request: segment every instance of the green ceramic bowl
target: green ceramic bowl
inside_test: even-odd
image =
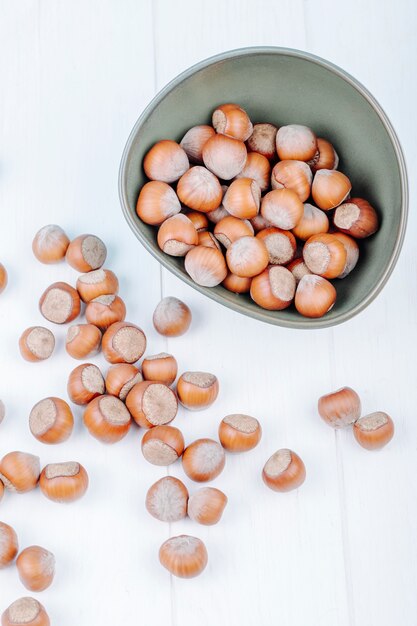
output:
[[[160,91],[138,119],[127,142],[121,164],[119,182],[120,197],[125,217],[139,240],[160,263],[191,286],[223,305],[264,322],[292,328],[315,328],[332,326],[348,320],[365,308],[379,293],[391,274],[400,252],[405,232],[408,207],[407,175],[400,144],[386,115],[370,93],[350,75],[327,61],[301,51],[282,48],[262,47],[230,51],[201,62],[181,74]],[[321,319],[313,320],[300,316],[293,307],[282,311],[268,311],[260,308],[246,295],[234,295],[222,287],[206,288],[196,285],[185,272],[182,259],[171,257],[161,252],[156,243],[156,229],[141,222],[136,214],[135,207],[140,188],[146,181],[142,167],[143,157],[151,146],[159,139],[180,140],[187,129],[197,124],[210,123],[211,114],[216,105],[232,101],[238,103],[246,109],[254,122],[271,122],[279,126],[291,123],[309,125],[320,136],[328,138],[334,145],[340,157],[340,168],[351,179],[355,196],[366,197],[377,209],[381,219],[381,227],[377,234],[361,244],[361,261],[349,277],[335,282],[338,296],[334,308]]]

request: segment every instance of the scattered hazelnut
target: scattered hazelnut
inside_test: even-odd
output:
[[[27,328],[19,339],[19,347],[22,357],[26,360],[32,362],[42,361],[50,357],[55,347],[55,338],[52,332],[49,329],[39,326]]]
[[[191,578],[200,574],[206,567],[208,560],[207,551],[203,542],[198,538],[187,535],[181,535],[169,539],[162,544],[159,553],[159,558],[162,565],[172,574],[181,578]]]
[[[71,373],[68,380],[67,389],[70,400],[78,405],[86,405],[94,398],[104,393],[105,389],[104,379],[100,370],[96,365],[89,363],[84,363],[75,368]]]
[[[69,406],[66,402],[59,398],[53,397],[48,397],[35,404],[30,413],[29,418],[29,424],[30,430],[34,437],[42,443],[51,444],[57,444],[66,441],[70,436],[72,432],[74,424],[74,420],[73,415]]]

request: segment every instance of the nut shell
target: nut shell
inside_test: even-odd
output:
[[[314,177],[312,185],[312,196],[314,201],[318,207],[324,210],[329,210],[336,207],[345,201],[351,190],[352,186],[349,178],[342,173],[336,170],[330,170],[322,169],[317,171]]]
[[[70,374],[67,386],[67,390],[70,400],[77,405],[85,405],[87,404],[96,397],[103,394],[105,390],[104,380],[101,371],[96,365],[89,363],[84,363],[75,368]]]
[[[79,294],[77,290],[64,282],[56,282],[49,286],[42,295],[39,302],[39,308],[41,313],[48,321],[59,324],[69,323],[79,315],[81,306]]]
[[[260,306],[268,310],[282,310],[290,306],[294,298],[296,283],[294,276],[287,268],[277,265],[271,265],[265,269],[262,273],[252,279],[250,291],[251,298]]]
[[[7,271],[3,264],[1,262],[0,264],[0,294],[4,291],[8,283],[8,276]]]
[[[183,453],[185,445],[183,435],[179,429],[169,425],[161,425],[153,428],[147,431],[142,438],[141,447],[143,455],[147,461],[154,465],[163,466],[168,466],[175,462]]]
[[[210,138],[216,134],[215,130],[210,125],[197,125],[188,130],[182,139],[180,145],[185,151],[189,159],[190,163],[202,164],[202,151],[205,144]]]
[[[184,471],[191,480],[198,482],[206,482],[214,479],[223,471],[225,464],[225,454],[221,445],[217,442],[211,439],[203,438],[195,441],[188,446],[185,450],[182,457],[182,463]]]
[[[191,278],[199,285],[209,287],[214,287],[221,283],[225,278],[227,274],[227,268],[225,259],[221,251],[217,249],[199,245],[188,252],[185,258],[185,269]]]
[[[107,361],[113,364],[120,363],[133,363],[139,360],[145,351],[146,347],[146,337],[143,331],[137,326],[128,322],[118,322],[111,325],[104,333],[102,339],[102,351],[104,356]]]
[[[105,379],[106,388],[106,392],[111,395],[118,397],[120,400],[124,401],[128,394],[135,384],[143,380],[140,370],[134,365],[126,363],[121,363],[110,366]]]
[[[90,434],[98,440],[104,443],[116,443],[126,436],[131,426],[131,417],[129,412],[125,405],[119,398],[109,395],[102,395],[92,400],[87,406],[83,415],[83,421]]]
[[[223,206],[228,212],[232,216],[242,219],[250,219],[255,217],[259,212],[261,197],[261,189],[257,182],[251,178],[236,178],[229,186],[223,198]]]
[[[250,416],[242,414],[233,414],[225,417],[221,422],[219,428],[219,439],[223,447],[230,452],[243,452],[253,449],[260,441],[262,434],[262,430],[258,420]]]
[[[96,326],[102,330],[106,330],[111,324],[125,320],[126,312],[126,307],[124,302],[117,294],[107,294],[98,297],[88,302],[85,311],[87,322]]]
[[[181,404],[190,410],[201,410],[206,408],[213,404],[218,395],[219,389],[219,383],[217,377],[212,374],[204,372],[184,372],[177,381],[177,392],[178,398]]]
[[[311,318],[319,318],[323,316],[332,309],[335,303],[337,294],[335,289],[331,282],[321,276],[310,274],[305,274],[299,281],[295,295],[294,303],[297,310],[301,315]]]
[[[150,428],[154,426],[167,424],[175,418],[178,410],[178,404],[176,396],[172,390],[166,385],[150,381],[143,381],[135,385],[128,394],[126,398],[126,405],[133,418],[138,425],[144,428]]]
[[[350,425],[356,422],[360,418],[361,412],[361,402],[359,396],[354,390],[349,387],[342,387],[336,391],[327,394],[321,397],[318,402],[318,411],[323,420],[329,425],[335,428],[342,428]]]
[[[282,161],[287,159],[291,160],[308,161],[314,158],[317,151],[317,139],[313,131],[309,127],[295,124],[280,127],[276,136],[276,147],[279,159]]]
[[[153,324],[158,333],[162,335],[171,337],[183,335],[188,329],[191,323],[192,319],[191,311],[187,305],[176,297],[164,297],[159,303],[155,309],[153,316]]]
[[[246,178],[253,179],[259,187],[261,191],[265,191],[268,189],[270,182],[271,170],[271,166],[268,158],[261,154],[256,152],[248,152],[247,159],[245,165],[241,172],[238,174],[237,178]]]
[[[162,544],[159,553],[159,558],[162,565],[172,574],[181,578],[191,578],[200,574],[206,567],[208,560],[207,550],[203,542],[198,538],[186,535],[181,535],[169,539]]]
[[[259,123],[254,125],[252,134],[247,141],[248,150],[259,153],[270,160],[276,157],[276,137],[278,128],[272,124],[268,123]]]
[[[162,251],[171,256],[180,257],[185,256],[189,250],[198,244],[198,233],[192,221],[185,215],[181,213],[165,220],[159,228],[157,236],[158,245]]]
[[[101,268],[106,259],[107,253],[106,246],[100,238],[94,235],[88,234],[84,234],[79,236],[69,244],[66,254],[66,260],[71,267],[80,272],[89,272]]]
[[[189,497],[187,513],[190,518],[196,522],[205,525],[213,525],[219,522],[221,518],[228,501],[227,497],[223,492],[218,489],[210,487],[206,487],[198,490]]]
[[[72,502],[81,498],[87,490],[89,481],[87,473],[83,466],[77,462],[63,462],[65,463],[48,464],[42,471],[40,477],[40,489],[47,498],[55,502],[64,503]]]
[[[148,512],[155,518],[161,521],[172,523],[180,520],[186,517],[187,512],[188,492],[185,486],[179,479],[169,476],[165,476],[152,485],[149,489],[146,496],[145,505]]]
[[[223,195],[222,189],[218,178],[206,168],[201,166],[194,166],[187,171],[180,179],[177,186],[177,195],[182,204],[191,209],[205,213],[211,212],[219,207],[222,201]]]
[[[30,413],[29,418],[29,425],[32,435],[39,441],[46,444],[57,444],[66,441],[70,436],[72,432],[74,424],[74,420],[73,415],[69,406],[64,400],[56,397],[48,397],[35,404]]]
[[[231,244],[227,250],[226,257],[227,264],[230,271],[238,276],[251,278],[258,275],[268,266],[269,260],[269,254],[266,246],[263,240],[257,237],[250,236],[246,237],[242,237]]]
[[[4,568],[11,564],[14,560],[17,555],[18,551],[18,541],[16,533],[13,528],[4,522],[0,522],[0,569]]]
[[[43,606],[36,599],[29,597],[24,597],[17,600],[10,605],[2,615],[1,620],[2,626],[50,626],[50,620]]]
[[[35,545],[24,549],[19,555],[16,562],[19,577],[22,583],[29,591],[40,592],[48,588],[53,582],[55,571],[55,558],[53,554],[44,548]]]
[[[247,150],[245,145],[242,141],[220,134],[216,134],[205,143],[202,154],[205,167],[222,180],[230,180],[237,176],[242,170],[246,162],[247,154]]]
[[[92,324],[81,324],[71,326],[68,328],[66,340],[66,350],[69,355],[76,359],[84,359],[95,355],[99,352],[102,334],[100,330]]]
[[[69,245],[70,241],[63,229],[60,226],[53,224],[42,227],[36,234],[32,243],[32,249],[35,256],[41,263],[50,264],[56,263],[64,259]]]
[[[55,347],[55,338],[53,334],[49,329],[39,326],[29,328],[24,331],[19,340],[19,347],[22,357],[29,362],[36,362],[48,359],[51,355]]]
[[[263,468],[262,477],[265,484],[272,490],[280,492],[286,492],[297,488],[302,485],[306,476],[306,472],[304,464],[300,457],[293,451],[286,449],[281,449],[274,453],[268,460]]]
[[[304,161],[288,160],[284,160],[277,163],[272,170],[271,181],[272,189],[291,189],[296,193],[302,202],[306,201],[310,195],[312,179],[313,177],[310,167]]]
[[[371,204],[365,200],[360,198],[352,198],[337,208],[334,214],[333,220],[335,227],[344,233],[352,236],[358,239],[362,239],[370,236],[378,230],[379,224],[378,214]]]
[[[217,133],[225,135],[245,142],[251,135],[253,131],[253,127],[249,117],[245,110],[233,103],[230,103],[221,105],[214,110],[212,117],[212,124]]]
[[[166,353],[159,353],[159,354],[147,356],[142,363],[142,372],[145,380],[160,382],[169,386],[174,382],[177,375],[178,367],[175,357]]]
[[[383,412],[376,412],[358,419],[353,426],[353,432],[356,440],[361,446],[368,450],[379,450],[389,443],[394,435],[394,425],[393,421],[389,415]]]
[[[170,140],[161,140],[154,145],[146,154],[143,163],[144,170],[147,177],[152,180],[161,181],[167,183],[172,183],[178,180],[189,168],[189,161],[186,153],[182,147],[174,141]]]
[[[38,484],[40,472],[40,462],[39,457],[28,453],[17,451],[6,454],[0,461],[0,479],[3,483],[5,488],[12,492],[21,493],[25,493],[34,489]]]
[[[101,296],[108,295],[117,294],[119,287],[119,283],[117,278],[111,270],[99,268],[100,269],[85,273],[78,278],[76,286],[81,299],[85,302],[89,302]]]
[[[138,217],[147,224],[154,225],[161,225],[165,220],[181,211],[181,204],[175,192],[169,184],[158,181],[150,181],[142,187],[137,201],[136,210]]]
[[[298,195],[292,189],[276,189],[271,191],[264,196],[261,203],[261,214],[266,221],[271,225],[286,230],[291,230],[297,225],[302,218],[304,213],[304,206]]]

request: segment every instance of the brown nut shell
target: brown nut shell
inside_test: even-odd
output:
[[[252,279],[250,291],[251,298],[260,306],[268,310],[282,310],[290,306],[294,298],[296,283],[294,276],[287,268],[277,265],[271,265],[265,269],[262,273]]]
[[[11,564],[14,560],[17,555],[18,551],[18,539],[16,533],[13,528],[4,522],[0,522],[0,569],[4,568]]]
[[[360,418],[361,412],[361,403],[359,395],[350,387],[343,387],[334,392],[329,393],[321,397],[318,402],[318,411],[323,420],[329,425],[335,428],[342,428],[355,423]]]
[[[49,499],[56,502],[63,503],[71,502],[79,499],[84,495],[87,490],[89,481],[87,473],[83,466],[77,462],[64,462],[62,463],[48,464],[42,471],[40,477],[40,488],[44,495]]]
[[[152,485],[149,489],[146,496],[145,505],[148,512],[155,518],[161,521],[172,523],[180,520],[186,517],[187,513],[188,491],[183,483],[179,479],[169,476],[165,476]]]
[[[0,462],[0,479],[4,485],[4,487],[10,491],[18,493],[25,493],[36,488],[39,480],[40,470],[40,462],[39,457],[28,453],[18,451],[14,451],[5,455]]]
[[[117,397],[110,395],[102,395],[92,400],[87,406],[83,415],[83,420],[84,424],[92,436],[103,443],[116,443],[126,436],[131,426],[131,417],[129,412],[124,403]]]
[[[103,394],[105,390],[104,380],[101,371],[96,365],[89,363],[84,363],[75,368],[70,374],[67,386],[67,390],[70,400],[77,405],[86,405],[93,399],[98,396]]]
[[[200,574],[206,567],[208,560],[207,550],[203,542],[198,538],[187,535],[181,535],[169,539],[162,544],[159,553],[159,558],[162,565],[173,575],[182,578],[191,578]]]
[[[189,161],[186,153],[182,147],[174,141],[170,140],[160,140],[146,153],[143,163],[143,167],[146,175],[149,179],[168,183],[172,183],[178,180],[189,168]]]
[[[225,464],[225,454],[221,445],[216,441],[207,438],[203,438],[195,441],[185,448],[182,458],[182,463],[184,471],[191,480],[198,482],[206,482],[214,479],[223,471]]]
[[[35,545],[24,549],[19,555],[16,562],[19,577],[22,583],[29,591],[40,592],[48,588],[53,582],[55,571],[55,557],[51,552],[39,546]]]
[[[156,426],[147,431],[142,438],[141,447],[143,455],[147,461],[154,465],[163,466],[168,466],[175,462],[183,453],[185,445],[183,435],[179,429],[169,425]]]
[[[87,322],[96,326],[102,330],[106,330],[111,324],[125,320],[126,312],[126,307],[124,302],[117,294],[107,294],[105,295],[99,296],[88,302],[85,311]]]
[[[1,622],[2,626],[50,626],[50,620],[42,604],[33,598],[29,597],[23,597],[12,603],[1,616]]]
[[[144,358],[142,365],[142,371],[144,379],[149,381],[160,382],[169,386],[174,382],[177,375],[178,365],[174,356],[166,353],[161,353],[154,355],[150,355]]]
[[[19,340],[19,347],[22,357],[29,362],[36,362],[48,359],[51,355],[55,347],[55,338],[53,334],[49,329],[39,326],[29,328],[24,331]]]
[[[77,290],[64,282],[56,282],[49,286],[42,295],[39,302],[39,308],[41,313],[48,321],[59,324],[67,323],[73,320],[79,315],[81,306],[79,294]]]
[[[166,385],[150,381],[143,381],[135,385],[128,394],[126,398],[126,405],[133,418],[138,425],[144,428],[151,428],[154,426],[167,424],[175,418],[178,410],[178,403],[177,398],[173,391]]]
[[[85,302],[89,302],[101,296],[112,294],[117,294],[119,287],[119,283],[117,277],[111,270],[101,268],[84,274],[83,274],[78,278],[76,286],[81,299]]]
[[[89,272],[101,268],[106,259],[107,253],[106,246],[100,238],[94,235],[88,234],[84,234],[79,236],[70,243],[66,253],[66,260],[71,267],[80,272]]]
[[[155,309],[153,316],[153,324],[158,333],[165,336],[171,337],[183,335],[188,329],[192,320],[192,316],[190,308],[183,302],[177,298],[173,297],[164,297],[159,303]]]
[[[48,397],[35,404],[30,413],[29,418],[29,426],[32,434],[40,442],[48,444],[57,444],[66,441],[70,436],[72,432],[74,424],[74,420],[72,412],[68,404],[62,399],[55,397]]]
[[[106,392],[111,395],[119,398],[120,400],[125,401],[128,394],[135,384],[142,381],[143,379],[141,372],[136,366],[128,363],[121,363],[110,366],[105,378]]]
[[[281,449],[274,453],[268,460],[263,468],[262,477],[265,484],[272,490],[280,492],[286,492],[297,488],[302,485],[306,476],[306,472],[304,464],[300,457],[294,451],[287,449]]]
[[[221,422],[219,428],[219,440],[223,447],[230,452],[242,452],[250,450],[257,446],[262,436],[262,430],[258,420],[250,416],[242,414],[232,414],[225,417]]]
[[[223,492],[218,489],[210,487],[204,487],[193,493],[189,498],[187,511],[190,518],[196,522],[205,525],[213,525],[219,522],[221,518],[228,501],[227,497]]]
[[[128,322],[118,322],[111,325],[104,333],[102,339],[102,351],[104,356],[107,361],[113,364],[118,363],[133,363],[139,360],[145,351],[146,347],[146,337],[143,331],[137,326]]]
[[[183,373],[178,380],[177,385],[177,392],[178,398],[182,405],[191,410],[201,410],[206,408],[213,404],[218,395],[219,389],[219,382],[215,375],[205,372],[192,372],[188,371]]]
[[[66,352],[72,357],[76,359],[83,359],[91,357],[97,354],[100,348],[102,334],[98,328],[92,324],[77,324],[69,327],[67,331],[66,344]]]
[[[69,245],[70,241],[63,229],[60,226],[53,224],[42,227],[36,234],[32,243],[32,249],[35,256],[41,263],[50,264],[56,263],[64,259]]]
[[[147,224],[154,225],[161,225],[165,220],[181,211],[181,204],[175,192],[170,185],[164,182],[156,181],[150,181],[141,188],[137,202],[136,209],[137,214],[140,219]]]
[[[362,447],[368,450],[379,450],[389,443],[394,435],[394,423],[390,416],[384,412],[378,411],[358,419],[353,426],[353,432],[356,440]]]

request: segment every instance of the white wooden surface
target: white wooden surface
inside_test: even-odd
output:
[[[84,500],[67,507],[50,503],[38,492],[3,499],[0,518],[16,527],[22,547],[38,542],[56,553],[58,566],[55,585],[39,596],[56,626],[126,623],[181,626],[270,626],[415,626],[417,611],[417,445],[415,343],[417,337],[415,215],[417,144],[415,98],[417,8],[414,0],[353,0],[344,3],[331,0],[153,0],[0,0],[0,259],[10,270],[10,285],[0,301],[1,394],[9,413],[0,428],[0,455],[17,448],[38,453],[43,462],[78,459],[89,469],[92,487]],[[198,60],[230,48],[262,44],[298,47],[324,56],[351,72],[375,94],[393,121],[407,156],[411,186],[411,208],[408,234],[398,266],[381,296],[362,315],[334,330],[298,332],[266,326],[217,306],[167,273],[139,246],[122,218],[117,195],[118,162],[129,130],[154,93],[176,74]],[[31,405],[46,395],[65,396],[66,377],[74,365],[63,349],[64,329],[57,329],[58,347],[53,360],[35,365],[21,362],[16,341],[23,328],[43,321],[36,309],[39,295],[54,280],[75,281],[75,273],[63,265],[48,267],[35,263],[31,251],[31,237],[40,226],[54,221],[74,235],[84,231],[100,234],[109,246],[108,265],[118,273],[131,320],[140,324],[148,334],[150,352],[172,350],[183,369],[215,371],[221,382],[221,395],[215,407],[198,415],[181,412],[177,421],[189,441],[196,436],[215,436],[219,419],[229,412],[243,411],[260,418],[265,432],[259,448],[249,454],[227,459],[227,469],[215,482],[231,499],[222,523],[212,528],[198,527],[188,520],[168,527],[152,520],[142,504],[147,487],[165,472],[143,462],[137,429],[118,445],[103,447],[84,432],[77,408],[77,425],[71,441],[53,449],[33,440],[26,424]],[[315,414],[319,394],[348,383],[361,392],[365,412],[380,409],[390,412],[397,423],[395,441],[381,453],[370,454],[357,446],[350,431],[334,434]],[[190,581],[174,580],[157,564],[158,547],[170,534],[195,533],[206,542],[211,560],[204,576]],[[262,465],[275,448],[292,446],[307,462],[308,480],[300,491],[281,495],[266,490],[259,477]],[[166,341],[153,331],[150,315],[162,294],[182,297],[194,310],[192,330],[183,338]],[[0,610],[25,592],[13,568],[0,572]],[[169,471],[183,479],[180,465]]]

